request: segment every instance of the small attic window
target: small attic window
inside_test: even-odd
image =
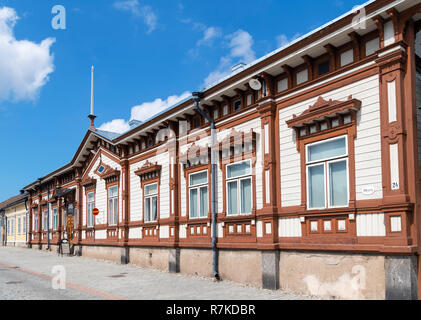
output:
[[[318,75],[321,76],[330,72],[330,62],[328,61],[324,61],[318,65]]]
[[[97,169],[98,173],[102,173],[104,171],[105,167],[102,165]]]
[[[234,111],[237,111],[241,109],[241,100],[238,100],[234,102]]]
[[[193,128],[197,128],[200,127],[201,123],[201,119],[199,117],[195,117],[193,120]]]
[[[153,145],[153,140],[151,139],[149,139],[148,144],[149,147],[152,147]]]

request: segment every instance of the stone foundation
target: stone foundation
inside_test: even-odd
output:
[[[385,299],[385,285],[386,281],[385,274],[385,257],[380,255],[362,255],[337,253],[285,252],[280,252],[279,271],[280,289],[288,291],[327,298],[344,299]]]
[[[157,269],[165,271],[169,271],[169,259],[170,249],[164,248],[141,248],[131,247],[129,251],[129,260],[131,264],[137,265],[141,267]]]
[[[121,263],[121,248],[119,247],[96,246],[95,246],[83,246],[82,252],[82,256],[101,260],[106,260],[118,263]]]
[[[280,289],[288,292],[333,299],[373,300],[382,299],[417,299],[417,261],[415,256],[410,257],[381,255],[291,251],[226,250],[219,250],[219,275],[222,279],[262,288],[275,290]],[[168,248],[156,248],[134,247],[127,248],[100,246],[75,246],[75,255],[81,254],[85,257],[111,261],[123,264],[129,263],[145,268],[150,268],[170,272],[213,278],[212,261],[212,250],[208,249]],[[37,250],[37,245],[31,247]]]
[[[27,246],[28,245],[24,242],[7,242],[6,245],[7,247],[11,247],[26,248]]]

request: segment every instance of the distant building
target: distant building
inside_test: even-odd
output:
[[[219,274],[222,278],[272,289],[281,288],[303,293],[345,298],[388,299],[415,299],[419,291],[421,238],[421,109],[421,63],[414,50],[421,40],[421,0],[371,1],[284,47],[248,65],[235,66],[233,73],[204,90],[200,105],[207,118],[195,109],[194,99],[190,98],[143,122],[133,123],[128,133],[116,134],[95,129],[93,110],[90,115],[91,125],[70,163],[23,188],[29,193],[29,243],[35,248],[44,248],[49,240],[54,249],[62,238],[70,239],[79,254],[176,272],[212,277],[212,199],[216,205],[216,227]],[[217,178],[215,198],[211,195],[211,150],[217,151]],[[215,120],[218,144],[211,149],[209,120]],[[93,208],[99,209],[99,216],[93,216]]]
[[[28,196],[25,194],[20,194],[9,199],[4,202],[0,203],[0,237],[2,246],[18,246],[23,247],[27,245],[27,239],[28,235],[27,231],[28,211]]]

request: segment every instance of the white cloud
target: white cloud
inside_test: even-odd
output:
[[[178,96],[177,95],[169,96],[167,99],[163,100],[159,98],[151,102],[146,102],[140,105],[133,107],[131,113],[131,120],[133,119],[141,121],[144,121],[159,113],[173,105],[189,97],[192,94],[188,92],[185,92]]]
[[[240,58],[245,63],[249,63],[256,59],[254,50],[252,48],[254,42],[252,37],[249,33],[241,29],[228,36],[230,40],[229,46],[231,49],[231,56],[234,58]]]
[[[286,35],[282,34],[277,36],[276,39],[278,49],[279,48],[283,47],[287,45],[293,41],[297,39],[301,36],[299,33],[296,33],[290,40]]]
[[[129,124],[123,119],[116,119],[109,122],[102,124],[98,129],[100,130],[118,133],[122,133],[128,131],[130,128]]]
[[[205,45],[210,45],[212,44],[214,39],[221,37],[222,33],[221,29],[217,27],[207,27],[203,32],[203,36],[197,43],[198,46]]]
[[[156,28],[158,19],[156,14],[155,14],[150,6],[143,6],[141,7],[138,0],[128,0],[124,1],[118,1],[114,3],[114,7],[119,10],[123,11],[127,11],[136,17],[141,17],[148,28],[147,34],[153,32]]]
[[[164,100],[159,98],[158,98],[151,102],[146,102],[139,105],[133,107],[131,111],[131,120],[135,119],[143,122],[149,119],[155,115],[176,104],[182,101],[191,96],[191,93],[185,92],[180,95],[176,95],[170,96]],[[123,133],[129,130],[130,126],[128,122],[122,119],[116,119],[109,122],[103,124],[97,129],[118,133]]]
[[[48,82],[50,73],[54,72],[53,55],[50,51],[51,46],[55,42],[55,38],[48,38],[42,41],[38,44],[27,40],[17,40],[14,35],[13,29],[19,18],[16,12],[13,8],[3,7],[0,10],[0,101],[5,100],[10,100],[15,102],[26,100],[36,100],[42,87]]]
[[[227,45],[230,50],[229,54],[221,58],[217,69],[213,71],[205,78],[203,86],[206,87],[213,84],[217,81],[231,73],[231,68],[235,63],[242,62],[246,64],[250,63],[256,59],[254,50],[252,49],[254,41],[253,38],[247,31],[241,30],[241,29],[225,37],[228,41],[228,45]]]

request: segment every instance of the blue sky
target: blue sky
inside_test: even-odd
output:
[[[42,176],[68,163],[76,151],[89,126],[88,116],[90,105],[90,66],[95,64],[95,103],[96,125],[108,130],[123,131],[127,128],[127,121],[133,118],[144,120],[155,112],[172,104],[226,74],[231,66],[241,61],[247,63],[266,54],[350,10],[364,0],[287,1],[263,0],[194,1],[190,0],[88,0],[0,0],[0,133],[2,150],[0,158],[0,202],[18,193],[21,188]],[[66,30],[53,30],[51,23],[54,16],[51,12],[54,5],[62,5],[66,10]]]

